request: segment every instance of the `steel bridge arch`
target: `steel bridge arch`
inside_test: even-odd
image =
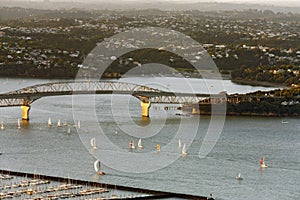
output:
[[[14,106],[29,105],[35,101],[43,97],[50,96],[70,95],[83,94],[125,94],[132,95],[142,100],[142,96],[151,94],[156,96],[163,92],[163,91],[146,86],[136,84],[132,83],[119,82],[107,81],[67,81],[63,82],[53,82],[35,85],[27,87],[17,90],[2,94],[0,94],[0,107]]]

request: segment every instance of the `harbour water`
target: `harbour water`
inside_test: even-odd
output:
[[[300,126],[299,119],[293,118],[227,117],[219,139],[210,153],[204,158],[199,158],[199,150],[210,121],[209,116],[182,116],[176,115],[179,111],[175,109],[164,110],[164,105],[152,105],[150,112],[151,123],[158,124],[163,121],[163,128],[159,129],[155,135],[143,138],[143,149],[139,152],[138,148],[132,152],[129,149],[129,140],[134,139],[137,145],[138,138],[134,138],[128,131],[132,125],[131,121],[142,128],[144,134],[152,131],[153,126],[146,126],[150,122],[142,121],[140,116],[141,108],[138,100],[133,97],[129,99],[120,95],[114,95],[114,100],[127,103],[131,119],[125,115],[122,103],[116,104],[114,109],[121,112],[113,112],[111,108],[112,95],[98,95],[94,97],[96,102],[95,111],[98,124],[91,121],[90,113],[84,113],[89,104],[82,96],[74,102],[71,96],[64,96],[43,98],[33,103],[30,112],[30,121],[18,129],[17,119],[21,117],[20,107],[0,108],[0,122],[3,121],[5,129],[0,131],[0,169],[44,174],[51,176],[59,176],[141,188],[207,196],[211,193],[215,199],[267,199],[300,199],[299,185],[300,175]],[[129,155],[136,153],[145,153],[155,150],[155,145],[159,143],[162,147],[161,152],[155,155],[159,158],[166,159],[173,156],[164,152],[163,147],[170,143],[180,125],[184,125],[186,134],[196,131],[196,135],[191,144],[187,149],[187,156],[181,157],[160,169],[146,173],[132,173],[118,170],[113,166],[102,164],[102,170],[106,172],[106,176],[97,176],[94,171],[93,164],[96,159],[94,153],[86,146],[89,139],[99,132],[99,125],[110,142]],[[142,83],[172,90],[183,91],[180,80],[173,78],[132,78],[123,78],[124,82]],[[50,80],[20,79],[0,79],[0,89],[1,93],[40,83],[46,82]],[[229,93],[244,93],[257,90],[268,90],[273,88],[266,88],[232,84],[229,80],[222,81],[224,89]],[[191,79],[194,91],[201,92],[206,88],[214,88],[214,81],[209,81],[204,84],[201,80]],[[265,169],[260,169],[259,160],[261,156],[265,156],[265,162],[270,166]],[[80,113],[81,134],[77,134],[78,126],[74,113]],[[113,151],[113,149],[106,149],[100,145],[101,141],[97,140],[97,151]],[[137,160],[133,161],[140,167],[147,167],[149,163]],[[63,122],[67,120],[68,126],[57,127],[56,124],[59,119]],[[117,156],[111,158],[115,165],[123,165]],[[50,116],[53,123],[52,127],[47,127],[47,121]],[[235,179],[237,173],[241,173],[243,180],[239,181]],[[289,122],[282,124],[282,119]],[[184,138],[180,140],[185,143]]]

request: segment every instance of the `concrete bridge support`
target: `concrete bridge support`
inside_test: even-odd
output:
[[[21,105],[22,115],[22,120],[24,120],[28,121],[29,119],[29,114],[30,106],[28,105],[23,105],[22,107]]]
[[[194,107],[192,109],[192,114],[199,114],[200,110],[198,109],[200,108]]]
[[[22,104],[21,108],[22,112],[22,120],[27,121],[29,120],[29,116],[30,104],[30,97],[28,97],[23,99],[22,100]]]
[[[142,117],[149,117],[149,111],[150,105],[150,101],[141,101],[142,115]]]

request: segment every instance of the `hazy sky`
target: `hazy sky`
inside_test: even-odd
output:
[[[197,2],[225,2],[244,3],[250,3],[269,4],[285,6],[291,6],[291,2],[294,5],[298,5],[298,3],[300,7],[300,0],[150,0],[152,1],[146,0],[111,0],[110,2],[126,1],[151,2],[155,1],[174,2],[188,2],[192,3]],[[77,2],[75,1],[88,2],[98,2],[108,1],[106,0],[49,0],[52,1],[72,1]]]
[[[175,2],[234,2],[239,3],[237,2],[244,3],[278,3],[282,4],[284,3],[289,4],[286,2],[299,2],[300,4],[300,0],[153,0],[156,1]],[[52,1],[70,1],[77,2],[75,1],[86,2],[98,2],[96,1],[102,2],[106,0],[49,0]],[[113,0],[110,2],[127,1],[135,1],[148,2],[152,2],[148,0]],[[42,0],[31,0],[34,1],[44,1]]]
[[[109,0],[111,1],[107,0],[48,0],[52,2],[58,1],[56,2],[108,2],[113,3],[131,1],[144,2],[148,3],[157,1],[166,2],[186,2],[190,3],[201,2],[225,2],[244,3],[251,4],[255,3],[262,4],[267,4],[284,6],[289,7],[298,6],[296,7],[300,6],[300,0],[149,0]],[[20,1],[45,1],[43,0],[17,0]]]

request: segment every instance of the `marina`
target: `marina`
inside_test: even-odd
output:
[[[159,191],[141,189],[100,183],[59,177],[55,177],[36,174],[25,173],[2,170],[0,170],[0,199],[13,199],[36,200],[74,199],[96,200],[115,199],[167,199],[171,198],[184,199],[208,199],[205,197],[193,195],[171,193]]]

